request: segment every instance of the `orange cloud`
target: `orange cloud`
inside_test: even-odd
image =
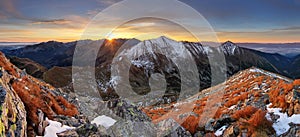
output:
[[[69,20],[61,19],[55,19],[57,20],[52,20],[38,21],[33,22],[32,24],[52,24],[59,25],[68,24],[71,22]]]

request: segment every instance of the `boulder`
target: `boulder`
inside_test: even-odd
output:
[[[297,99],[299,103],[300,101],[300,92],[297,90],[293,89],[293,97],[296,101]]]
[[[222,127],[222,126],[229,125],[236,120],[234,120],[234,119],[229,116],[226,116],[222,117],[216,120],[215,124],[213,126],[214,130],[216,130]]]
[[[210,118],[207,122],[205,126],[205,131],[209,132],[213,132],[214,130],[213,123],[216,121],[214,119]]]
[[[300,104],[298,103],[297,102],[294,106],[294,114],[300,114]]]

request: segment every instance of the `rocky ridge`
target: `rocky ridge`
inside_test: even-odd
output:
[[[172,118],[178,123],[195,136],[204,136],[206,135],[215,136],[278,136],[299,135],[299,119],[300,114],[299,107],[300,90],[299,89],[300,83],[299,79],[294,81],[285,77],[263,70],[255,68],[251,68],[244,71],[242,71],[230,78],[225,82],[214,87],[204,90],[198,94],[184,101],[168,105],[152,106],[144,108],[144,112],[156,123],[168,119]]]

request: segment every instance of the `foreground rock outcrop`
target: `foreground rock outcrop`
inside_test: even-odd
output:
[[[9,83],[11,78],[9,74],[2,68],[0,68],[0,108],[1,106],[0,112],[1,116],[0,117],[1,118],[0,125],[0,136],[8,136],[23,137],[27,135],[27,123],[26,116],[27,116],[24,104],[23,103],[19,97],[13,89],[11,89]]]
[[[26,72],[19,69],[10,63],[8,59],[0,52],[0,68],[1,108],[1,113],[0,130],[1,136],[17,136],[17,137],[42,135],[47,124],[45,118],[53,120],[55,116],[61,115],[68,116],[75,116],[79,114],[76,106],[68,101],[67,99],[60,95],[58,90],[50,85],[31,76],[26,74]]]

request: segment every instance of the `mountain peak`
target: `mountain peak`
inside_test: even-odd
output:
[[[62,46],[65,44],[63,42],[53,41],[47,41],[49,42],[44,42],[32,45],[27,46],[24,48],[33,48],[48,47],[53,48],[55,46]]]
[[[219,48],[219,50],[223,52],[224,54],[229,55],[239,54],[239,50],[238,50],[239,48],[236,44],[230,41],[226,41],[226,42],[222,44]]]
[[[63,44],[63,42],[60,42],[52,40],[51,41],[43,42],[36,45],[49,45],[52,44],[50,45],[57,44]]]
[[[154,43],[160,45],[164,45],[169,44],[167,45],[178,45],[180,42],[177,41],[172,39],[165,36],[160,36],[160,37],[148,40],[143,41],[142,43],[144,43],[146,45],[152,45]],[[173,46],[175,47],[177,46]]]
[[[236,44],[229,40],[223,43],[224,44],[236,45]]]
[[[227,41],[223,43],[222,46],[222,47],[231,48],[237,48],[238,46],[234,43],[230,41]]]
[[[164,36],[161,36],[153,40],[157,40],[170,41],[177,41],[175,40],[174,40],[168,37]]]

